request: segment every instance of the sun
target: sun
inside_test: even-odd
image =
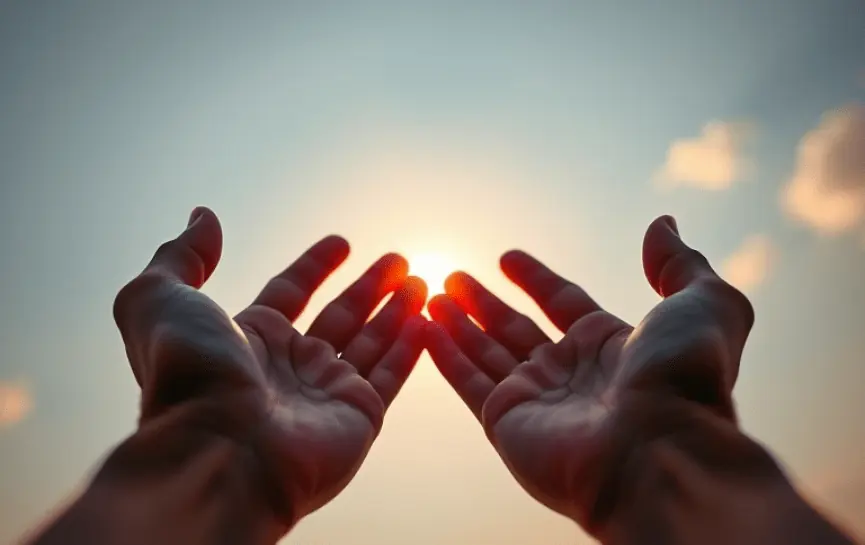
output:
[[[430,295],[440,294],[444,292],[444,284],[447,277],[456,270],[455,263],[446,256],[438,253],[420,253],[409,257],[409,274],[420,277],[426,282]]]

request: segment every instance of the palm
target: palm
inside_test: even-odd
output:
[[[648,279],[659,293],[669,295],[635,328],[601,309],[585,292],[522,252],[507,253],[501,264],[506,274],[533,297],[564,335],[557,343],[549,339],[531,320],[511,309],[468,275],[459,272],[448,281],[448,296],[431,301],[431,314],[442,328],[433,327],[427,345],[439,368],[479,418],[487,434],[513,475],[530,494],[551,508],[589,527],[601,506],[605,481],[645,427],[642,420],[666,398],[679,396],[705,404],[723,415],[733,417],[729,393],[735,380],[741,349],[752,321],[750,306],[741,294],[718,278],[701,256],[689,250],[663,223],[655,222],[648,232],[643,256]],[[472,324],[465,314],[471,314],[484,326],[485,332]]]
[[[142,386],[142,421],[154,418],[189,397],[220,399],[221,415],[245,433],[265,464],[269,479],[276,482],[295,519],[313,511],[335,496],[354,475],[381,427],[385,409],[391,403],[421,351],[420,335],[423,321],[418,315],[425,297],[425,287],[419,279],[406,279],[406,261],[395,255],[385,256],[320,313],[304,336],[292,326],[316,288],[347,257],[347,244],[336,236],[322,240],[268,284],[254,302],[232,319],[213,301],[197,289],[215,268],[221,249],[221,232],[216,218],[207,210],[202,220],[175,240],[163,246],[145,271],[119,292],[114,311],[135,376]],[[403,287],[371,321],[366,320],[382,298],[402,283]]]
[[[269,420],[263,435],[273,458],[281,461],[275,471],[290,489],[286,492],[293,498],[316,498],[307,511],[316,509],[334,497],[348,482],[355,473],[382,425],[387,397],[383,400],[380,393],[346,360],[339,359],[333,346],[318,338],[298,334],[283,316],[265,307],[255,306],[246,310],[236,319],[255,355],[253,366],[266,377],[265,390],[258,398],[274,400]]]
[[[548,342],[536,347],[528,361],[517,366],[509,376],[496,385],[482,406],[482,422],[489,437],[518,481],[538,500],[557,511],[576,516],[572,511],[574,501],[584,489],[590,476],[594,461],[604,458],[613,442],[609,436],[610,428],[604,424],[611,411],[611,376],[618,372],[622,342],[629,329],[613,316],[606,313],[598,313],[590,317],[593,326],[605,334],[582,338],[575,332],[567,333],[559,343]],[[615,330],[618,336],[605,343],[604,336]]]

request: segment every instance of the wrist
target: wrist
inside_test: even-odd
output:
[[[134,527],[138,524],[182,528],[199,536],[214,535],[214,540],[205,539],[201,542],[220,543],[224,542],[275,543],[294,523],[290,508],[279,494],[277,483],[272,482],[254,439],[260,420],[248,420],[243,416],[244,409],[237,405],[205,402],[180,404],[145,422],[108,457],[94,478],[85,496],[94,502],[111,501],[119,508],[127,505],[117,520],[126,520],[127,514],[136,519],[123,526]]]
[[[616,469],[609,474],[595,505],[590,532],[606,545],[650,543],[676,544],[681,543],[746,543],[737,532],[737,527],[752,520],[768,503],[782,510],[796,504],[798,497],[777,463],[764,448],[741,432],[733,422],[698,404],[678,401],[643,412],[643,419],[635,419],[632,437],[637,437],[621,457]]]

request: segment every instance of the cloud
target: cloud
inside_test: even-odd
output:
[[[13,425],[25,418],[32,408],[32,398],[28,389],[20,384],[4,383],[0,383],[0,428]]]
[[[782,192],[782,206],[790,216],[826,235],[835,235],[853,229],[859,225],[865,217],[865,104],[853,104],[825,114],[819,126],[804,136],[799,145],[795,172]]]
[[[742,291],[747,291],[756,287],[765,280],[773,263],[776,253],[771,241],[767,236],[758,234],[747,237],[742,244],[723,264],[723,275],[726,280]]]
[[[700,135],[695,138],[674,141],[668,150],[665,164],[655,178],[656,185],[663,188],[669,188],[677,186],[690,186],[713,191],[727,190],[734,183],[742,179],[745,171],[745,164],[742,157],[742,149],[752,132],[751,124],[714,121],[704,126]]]

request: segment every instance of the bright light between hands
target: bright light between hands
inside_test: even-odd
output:
[[[418,276],[426,282],[430,296],[442,293],[444,292],[444,284],[447,277],[456,270],[454,263],[444,255],[436,253],[425,253],[413,255],[409,257],[409,275]]]

